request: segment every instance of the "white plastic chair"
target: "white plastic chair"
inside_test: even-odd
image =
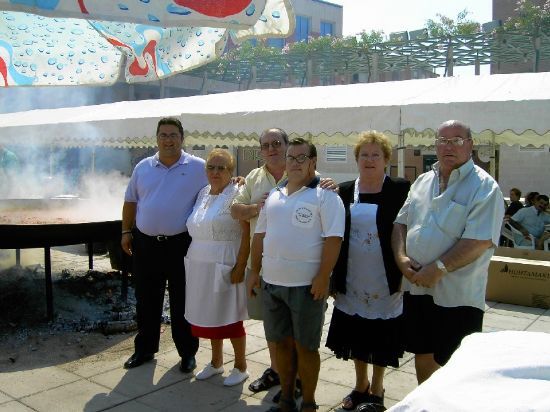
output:
[[[516,244],[514,235],[517,235],[523,237],[523,234],[518,230],[514,228],[505,222],[503,223],[501,231],[501,235],[508,239],[512,242],[514,248],[521,249],[527,249],[534,250],[536,247],[536,241],[534,236],[530,234],[529,236],[531,241],[530,245],[520,245]],[[545,243],[545,250],[548,250],[548,244],[549,238]]]

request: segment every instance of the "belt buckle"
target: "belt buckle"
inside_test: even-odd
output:
[[[162,242],[168,240],[168,236],[164,235],[157,235],[156,238],[157,241]]]

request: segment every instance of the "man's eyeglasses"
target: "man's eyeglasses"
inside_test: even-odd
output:
[[[156,136],[160,139],[163,140],[171,139],[169,140],[175,140],[180,138],[180,134],[176,133],[167,134],[165,133],[161,133]]]
[[[273,142],[269,143],[263,143],[260,145],[261,149],[261,150],[265,151],[269,150],[270,146],[274,149],[275,149],[279,148],[282,144],[283,143],[279,140],[274,140]]]
[[[463,146],[465,142],[465,141],[470,140],[469,138],[456,137],[452,138],[448,138],[450,139],[444,138],[436,138],[434,143],[438,146],[451,145],[457,147]]]
[[[227,168],[227,166],[223,165],[207,165],[206,168],[208,171],[212,171],[216,170],[220,172],[222,172],[226,170]]]
[[[289,155],[286,156],[286,161],[290,163],[293,161],[294,161],[299,164],[301,164],[307,161],[305,160],[310,158],[310,156],[303,154],[297,156],[296,157]]]

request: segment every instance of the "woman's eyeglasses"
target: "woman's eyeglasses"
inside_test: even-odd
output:
[[[227,166],[223,165],[207,165],[206,168],[208,171],[212,171],[216,170],[220,172],[227,170]]]
[[[273,142],[269,143],[263,143],[260,145],[261,149],[261,150],[265,151],[269,150],[270,146],[274,149],[275,149],[279,148],[282,144],[283,143],[279,140],[274,140]]]

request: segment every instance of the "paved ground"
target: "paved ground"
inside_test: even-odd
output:
[[[162,335],[161,350],[153,361],[133,370],[122,369],[123,363],[133,352],[133,334],[106,337],[97,333],[87,334],[73,333],[70,337],[59,340],[60,350],[53,351],[41,343],[46,337],[35,337],[35,342],[14,361],[10,361],[0,354],[0,411],[99,411],[103,410],[140,412],[153,411],[264,411],[272,405],[270,401],[277,389],[253,395],[247,388],[248,383],[229,388],[223,386],[223,376],[218,376],[206,381],[196,381],[192,374],[184,375],[177,370],[178,357],[170,338],[169,326]],[[322,365],[317,394],[320,411],[340,411],[340,401],[350,390],[354,382],[353,364],[336,359],[328,349],[321,348]],[[487,302],[484,331],[519,330],[550,332],[550,310],[532,308]],[[400,369],[388,369],[385,381],[387,407],[392,406],[417,386],[412,358],[409,354],[403,359]],[[269,363],[262,323],[255,321],[246,321],[248,370],[253,378],[259,376]],[[52,257],[54,271],[87,265],[87,257],[67,249],[63,251],[55,250]],[[202,340],[196,359],[200,367],[210,360],[209,342]],[[230,345],[225,345],[225,377],[232,367],[233,356]],[[95,257],[95,269],[106,270],[110,268],[108,260],[104,257]],[[331,314],[327,313],[323,343]]]

